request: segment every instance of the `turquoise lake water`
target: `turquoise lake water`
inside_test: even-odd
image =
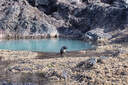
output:
[[[87,49],[92,48],[92,45],[86,42],[78,40],[64,39],[60,39],[61,38],[57,39],[36,39],[30,40],[32,39],[24,40],[8,40],[0,41],[0,49],[13,50],[20,50],[33,51],[48,52],[59,52],[59,51],[62,46],[66,46],[68,48],[67,51],[73,51]]]

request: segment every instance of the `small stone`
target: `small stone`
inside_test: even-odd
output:
[[[104,63],[102,59],[97,59],[97,63],[102,63],[100,64]]]
[[[80,74],[78,74],[73,78],[77,81],[82,82],[84,80],[85,76]]]
[[[109,57],[107,56],[100,56],[100,59],[107,59]]]
[[[92,59],[89,59],[85,61],[80,62],[76,67],[81,68],[82,67],[86,68],[90,68],[94,66],[96,64],[97,60],[94,58],[90,58]]]
[[[126,75],[126,72],[122,72],[119,74],[123,75]]]
[[[41,69],[45,66],[40,65],[36,64],[38,65],[35,65],[35,69],[39,70],[37,69]]]
[[[11,69],[13,69],[19,71],[21,71],[20,67],[18,66],[16,66]]]
[[[62,78],[63,76],[65,80],[66,79],[68,75],[67,71],[65,70],[63,70],[62,74]]]
[[[28,71],[32,71],[32,68],[25,67],[23,70]]]
[[[125,68],[128,68],[128,66],[126,65],[122,66]]]
[[[92,80],[92,78],[88,76],[85,77],[89,80]]]

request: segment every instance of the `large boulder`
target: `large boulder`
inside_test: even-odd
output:
[[[81,10],[82,9],[76,9],[81,11],[78,11],[75,15],[76,18],[78,18],[78,20],[75,20],[75,18],[73,24],[72,22],[73,26],[74,26],[79,29],[83,30],[83,32],[86,32],[86,29],[88,32],[87,28],[87,26],[89,30],[97,28],[102,28],[106,31],[105,32],[113,31],[119,28],[120,29],[124,29],[125,27],[128,23],[128,11],[127,13],[128,9],[126,8],[122,8],[110,6],[103,7],[98,5],[94,5],[92,4],[90,5],[85,8]]]
[[[98,28],[91,30],[85,33],[85,36],[84,34],[83,38],[88,39],[93,41],[102,40],[104,39],[107,40],[112,38],[112,35],[110,33],[106,33],[105,34],[104,29]]]
[[[112,5],[116,7],[124,8],[127,7],[127,3],[126,5],[127,1],[127,0],[101,0],[101,2],[106,3]]]
[[[0,15],[0,28],[4,31],[5,31],[4,33],[10,36],[14,36],[18,35],[23,36],[29,36],[39,34],[37,35],[48,36],[46,35],[50,36],[53,35],[51,36],[56,36],[58,33],[56,29],[56,25],[58,23],[60,23],[54,20],[55,19],[50,18],[42,12],[41,12],[37,9],[30,6],[28,2],[25,0],[10,1],[6,0],[7,1],[3,1],[0,5],[0,8],[2,12],[3,13],[0,13],[1,17]],[[52,23],[55,22],[57,23],[55,24]],[[7,3],[9,4],[4,4]],[[51,22],[49,22],[50,20]]]

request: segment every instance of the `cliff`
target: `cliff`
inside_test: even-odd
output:
[[[4,37],[10,37],[14,38],[19,37],[57,37],[57,36],[81,38],[87,38],[86,33],[91,30],[95,30],[96,28],[103,29],[102,33],[106,32],[113,37],[113,32],[117,32],[114,34],[117,34],[121,32],[119,31],[126,30],[128,22],[128,15],[127,0],[77,0],[27,0],[1,0],[0,7],[0,27]]]

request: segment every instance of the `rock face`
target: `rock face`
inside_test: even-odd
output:
[[[16,37],[18,36],[22,37],[27,36],[41,36],[45,37],[56,36],[65,36],[69,37],[70,36],[80,38],[87,32],[91,30],[95,30],[97,28],[103,29],[104,32],[111,32],[117,30],[117,29],[122,30],[126,28],[128,23],[128,4],[127,6],[128,1],[126,0],[5,0],[0,0],[1,1],[0,6],[0,28],[2,33],[6,36]]]
[[[26,1],[25,0],[9,1],[5,0],[7,1],[2,1],[0,11],[1,9],[0,18],[0,27],[5,34],[12,36],[18,35],[23,36],[37,35],[40,34],[44,36],[51,35],[55,36],[59,33],[57,32],[55,24],[50,24],[53,22],[57,24],[58,23],[60,22],[57,22],[53,19],[49,17],[47,17],[47,15],[42,12],[42,13],[36,8],[33,7],[29,5],[30,4]]]

